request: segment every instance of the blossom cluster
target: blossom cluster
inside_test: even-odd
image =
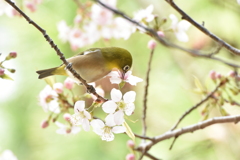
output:
[[[119,89],[113,88],[110,93],[111,99],[103,103],[96,100],[96,97],[92,96],[93,102],[91,106],[87,107],[85,102],[83,99],[90,96],[86,95],[81,97],[74,94],[74,81],[68,77],[63,83],[56,83],[50,80],[47,80],[49,84],[40,92],[39,97],[39,102],[45,112],[50,112],[48,119],[43,121],[41,125],[43,129],[47,127],[52,120],[59,128],[55,131],[59,134],[68,134],[70,133],[75,134],[82,130],[86,131],[90,131],[91,129],[103,139],[101,140],[112,141],[114,138],[114,133],[123,133],[125,132],[132,138],[131,132],[125,120],[125,116],[130,116],[134,113],[135,107],[134,103],[136,95],[136,91],[128,91],[123,95]],[[120,89],[127,83],[134,85],[142,81],[142,79],[132,75],[130,70],[124,76],[119,73],[121,72],[113,71],[107,76],[110,76],[110,82],[113,84],[119,84]],[[102,119],[96,117],[94,110],[100,106],[105,114],[104,122]],[[99,95],[104,96],[104,91],[100,87],[96,87],[96,90]],[[61,123],[58,119],[60,114],[63,114],[63,118],[67,124]]]
[[[5,14],[6,15],[9,17],[19,16],[19,14],[16,10],[3,0],[0,0],[0,16]],[[42,0],[25,0],[20,2],[24,4],[21,5],[23,6],[31,12],[35,12],[37,10],[37,6],[42,3]],[[15,2],[14,0],[11,1]]]
[[[10,52],[5,58],[4,60],[0,61],[0,78],[4,79],[13,80],[6,72],[7,71],[11,73],[15,73],[16,70],[11,68],[8,68],[3,65],[4,62],[8,61],[17,57],[17,53],[15,52]],[[0,55],[1,57],[1,52]]]
[[[207,119],[210,115],[211,111],[217,109],[221,115],[222,116],[227,116],[231,114],[231,110],[228,110],[229,106],[229,105],[234,106],[240,106],[240,104],[237,100],[240,92],[239,85],[240,80],[240,76],[237,72],[233,71],[229,71],[229,73],[225,75],[220,73],[213,70],[212,69],[209,73],[209,78],[213,81],[216,88],[214,92],[212,91],[208,91],[209,87],[204,85],[196,78],[195,79],[196,90],[195,91],[200,94],[206,96],[210,94],[212,94],[211,95],[205,103],[202,108],[201,112],[202,118],[203,120]]]
[[[73,50],[75,50],[84,46],[90,45],[94,43],[100,39],[108,40],[112,38],[118,39],[122,38],[126,40],[135,32],[139,30],[142,34],[146,32],[142,29],[134,25],[123,18],[119,17],[115,17],[112,12],[96,4],[91,4],[87,3],[79,9],[78,13],[74,20],[73,26],[68,26],[65,20],[63,20],[58,23],[57,26],[59,33],[59,38],[64,42],[68,42]],[[172,14],[168,17],[172,20],[171,26],[166,29],[165,31],[162,29],[157,30],[159,36],[165,37],[164,32],[169,31],[173,32],[178,40],[182,42],[188,42],[188,36],[186,32],[191,25],[185,20],[178,21],[177,17]],[[134,13],[133,20],[134,20],[142,24],[142,25],[151,27],[153,22],[158,21],[157,16],[153,14],[153,4],[144,9],[140,10]],[[103,3],[115,8],[116,6],[116,0],[104,0]],[[157,26],[153,28],[160,28],[160,26]],[[153,25],[159,25],[157,22]]]

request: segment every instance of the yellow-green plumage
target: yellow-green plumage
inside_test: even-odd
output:
[[[130,53],[126,50],[122,48],[114,47],[110,47],[108,48],[92,48],[85,51],[75,56],[68,59],[67,60],[68,62],[73,64],[72,65],[73,69],[77,71],[83,79],[85,79],[88,83],[96,81],[107,75],[114,67],[122,72],[126,72],[131,68],[132,64],[132,57]],[[42,70],[36,71],[39,75],[39,79],[40,79],[53,75],[63,75],[72,77],[71,73],[65,69],[65,64],[64,66],[63,64],[58,67]]]

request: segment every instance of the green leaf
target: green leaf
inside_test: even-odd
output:
[[[125,121],[123,124],[123,125],[126,129],[126,133],[134,142],[135,140],[135,136],[131,129]]]
[[[11,80],[13,80],[11,77],[6,74],[2,75],[0,77],[4,79]]]
[[[198,89],[202,91],[206,91],[205,90],[203,86],[199,80],[196,76],[192,76],[194,77],[194,82],[197,88]]]
[[[53,88],[53,86],[56,82],[55,77],[54,76],[51,76],[44,78],[45,82]]]

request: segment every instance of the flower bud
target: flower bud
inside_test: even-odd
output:
[[[222,77],[223,76],[219,73],[216,73],[216,77],[217,79],[221,79]]]
[[[163,31],[159,31],[157,32],[158,36],[163,37],[165,37],[165,35]]]
[[[228,76],[231,77],[235,77],[236,75],[235,71],[231,70],[230,72],[229,70]]]
[[[17,56],[17,52],[10,52],[9,55],[11,58],[16,58]]]
[[[17,71],[14,69],[8,69],[9,72],[14,73]]]
[[[64,82],[64,87],[68,89],[72,89],[74,84],[74,82],[71,78],[67,78]]]
[[[216,77],[216,72],[213,70],[209,72],[209,75],[212,80],[214,80],[218,77]]]
[[[134,148],[135,144],[133,140],[128,140],[127,142],[127,146],[130,148]]]
[[[41,126],[41,128],[45,128],[49,126],[49,122],[47,120],[43,120],[45,121],[42,121]]]
[[[2,68],[0,68],[0,76],[3,75],[4,75],[5,70]]]
[[[63,117],[66,121],[70,121],[71,119],[71,115],[69,113],[65,113],[63,116]]]
[[[151,49],[155,49],[156,45],[156,41],[152,40],[151,39],[148,43],[148,48]]]
[[[53,85],[53,89],[59,94],[61,94],[63,91],[63,84],[61,83],[56,83]]]
[[[69,129],[66,129],[66,132],[67,134],[71,133],[71,128],[67,128]]]
[[[126,159],[127,160],[135,160],[135,155],[131,153],[129,154],[127,154]]]

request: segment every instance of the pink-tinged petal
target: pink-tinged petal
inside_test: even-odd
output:
[[[73,126],[71,130],[72,135],[73,134],[76,134],[81,131],[81,128],[76,126]]]
[[[105,126],[105,124],[103,123],[104,122],[98,119],[95,120],[92,120],[90,123],[93,128],[93,130],[96,134],[101,135],[103,134],[103,129]]]
[[[90,124],[88,119],[84,118],[82,121],[82,126],[85,131],[89,131],[90,129]]]
[[[112,77],[111,76],[110,81],[112,84],[117,84],[121,83],[122,79],[118,77]]]
[[[126,93],[125,93],[123,97],[124,102],[127,103],[131,103],[135,101],[136,93],[135,91],[130,91]]]
[[[63,84],[61,83],[55,83],[53,86],[54,91],[55,91],[59,94],[61,94],[63,91]]]
[[[111,127],[116,125],[115,121],[114,120],[114,115],[113,114],[109,114],[105,119],[106,122],[105,122],[107,126]]]
[[[76,113],[84,110],[85,106],[85,101],[77,101],[74,106],[74,112]]]
[[[132,71],[127,71],[129,72],[126,72],[124,76],[124,80],[128,79],[132,74]]]
[[[91,114],[87,111],[85,110],[83,111],[85,116],[87,119],[91,119]]]
[[[122,125],[122,124],[124,121],[124,114],[122,110],[120,110],[114,113],[114,120],[117,126],[118,125]]]
[[[126,132],[126,128],[122,126],[116,126],[112,128],[112,132],[117,134],[118,133],[122,133]]]
[[[134,113],[135,107],[134,103],[130,103],[126,104],[126,107],[124,108],[125,114],[129,116],[132,115],[133,111]]]
[[[106,102],[102,105],[102,108],[105,113],[114,113],[117,108],[117,104],[113,101],[110,100]]]
[[[74,81],[74,80],[68,77],[64,82],[64,87],[68,89],[72,89],[75,82]]]
[[[131,85],[135,85],[139,82],[142,82],[144,80],[140,78],[135,76],[130,75],[128,79],[125,81],[127,82],[131,84]]]
[[[122,99],[122,95],[121,91],[114,88],[112,89],[110,94],[111,94],[112,101],[117,102],[118,102]]]

